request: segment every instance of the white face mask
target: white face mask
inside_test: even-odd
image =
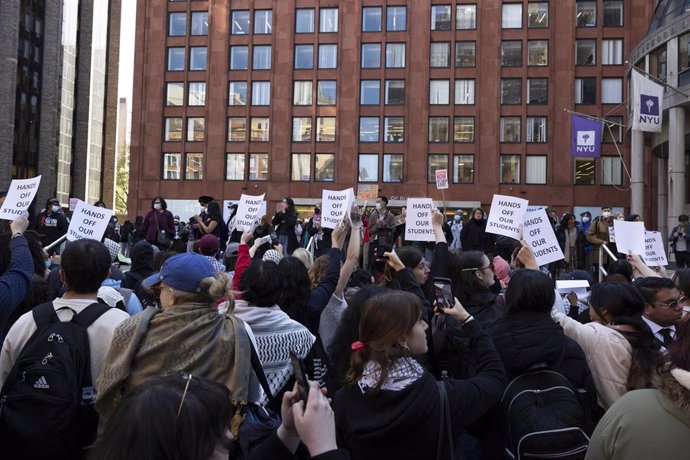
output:
[[[380,210],[382,206],[380,203],[376,203],[376,205],[375,206],[377,210]]]
[[[156,210],[160,210],[161,208],[161,204],[157,203],[159,204],[154,204],[154,209]]]
[[[454,219],[456,222],[460,221],[461,217],[460,219],[460,216],[454,216]]]
[[[56,205],[52,206],[51,208],[53,212],[59,212],[61,208],[60,206]]]
[[[609,211],[607,211],[602,213],[602,217],[606,218],[607,219],[611,217],[611,212]]]
[[[590,218],[588,217],[582,217],[582,222],[585,223],[589,222]]]

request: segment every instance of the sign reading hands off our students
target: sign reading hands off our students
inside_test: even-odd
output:
[[[233,230],[249,231],[253,228],[258,214],[262,207],[265,194],[258,196],[254,196],[242,194],[236,212]]]
[[[80,200],[76,206],[68,229],[67,236],[68,241],[74,241],[82,239],[88,239],[101,240],[109,222],[113,214],[113,210],[89,205]]]
[[[520,230],[528,204],[528,200],[509,196],[498,195],[494,195],[486,227],[486,232],[505,236],[520,240]]]
[[[544,208],[540,208],[533,210],[527,211],[524,216],[524,239],[534,252],[537,263],[541,266],[556,261],[564,259],[564,256]]]
[[[351,206],[354,201],[354,192],[352,188],[340,191],[322,190],[322,208],[321,227],[325,228],[334,229],[340,224],[346,215],[349,215]]]
[[[0,211],[0,219],[14,220],[21,216],[28,209],[38,190],[41,179],[41,175],[30,179],[18,179],[12,180],[4,202]]]
[[[435,237],[431,217],[434,206],[431,198],[408,198],[407,203],[406,225],[405,232],[405,240],[410,241],[434,241]]]
[[[643,256],[645,253],[645,227],[643,222],[632,222],[617,220],[613,220],[613,227],[615,231],[615,240],[618,252],[625,254],[633,254]]]
[[[645,234],[645,250],[644,261],[649,266],[664,266],[669,265],[664,247],[663,240],[660,232],[648,231]]]

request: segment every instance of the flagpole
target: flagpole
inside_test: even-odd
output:
[[[605,123],[609,125],[622,127],[627,129],[627,126],[623,124],[599,117],[578,112],[574,111],[564,108],[563,111],[596,121],[600,121]]]
[[[689,95],[673,87],[664,81],[653,75],[645,71],[633,66],[630,71],[637,71],[645,76],[646,76],[655,81],[661,85],[678,93],[687,98],[690,97]],[[630,61],[626,61],[627,64]]]

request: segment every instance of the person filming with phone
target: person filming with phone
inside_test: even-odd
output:
[[[387,197],[383,196],[379,196],[376,201],[376,206],[369,216],[368,232],[370,240],[369,249],[369,261],[373,261],[373,266],[374,272],[380,274],[385,266],[385,260],[383,257],[383,252],[391,252],[393,245],[393,238],[394,222],[395,216],[387,209],[388,201]]]
[[[690,235],[688,235],[688,224],[690,219],[688,215],[684,214],[678,215],[678,225],[673,228],[669,237],[672,250],[675,255],[676,264],[677,268],[685,268],[690,267],[690,255],[688,251],[690,248]]]

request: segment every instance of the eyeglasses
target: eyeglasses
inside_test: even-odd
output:
[[[494,266],[492,262],[490,262],[488,266],[484,267],[466,268],[461,270],[464,271],[479,271],[487,269],[489,269],[492,271],[494,271]]]
[[[671,299],[664,302],[655,302],[655,304],[660,305],[662,305],[672,309],[685,302],[686,298],[685,296],[682,296],[676,299]]]

